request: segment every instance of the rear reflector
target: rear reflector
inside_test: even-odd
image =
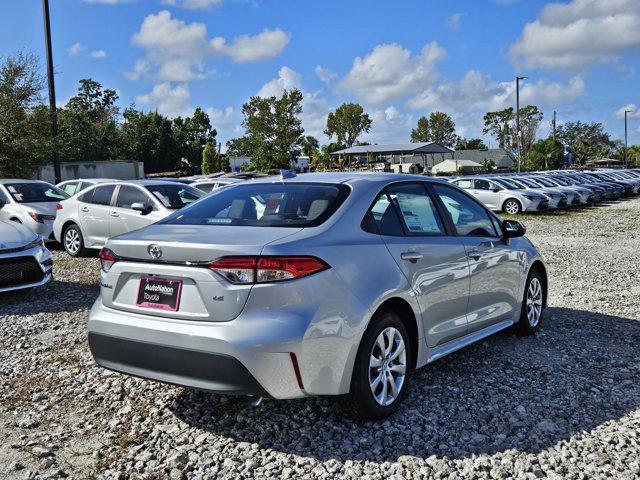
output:
[[[301,390],[304,390],[304,386],[302,380],[300,371],[296,355],[292,352],[290,352],[290,356],[294,370],[298,385]]]
[[[316,273],[329,268],[327,264],[315,257],[309,256],[298,256],[294,257],[223,257],[212,263],[209,268],[223,276],[232,283],[239,284],[270,283],[296,279]]]
[[[59,203],[58,205],[57,203],[56,210],[62,210],[63,208],[63,206]]]

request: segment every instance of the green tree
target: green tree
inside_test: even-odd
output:
[[[584,123],[580,121],[566,123],[558,127],[556,131],[556,137],[562,144],[570,147],[576,154],[582,162],[604,156],[609,156],[615,144],[608,133],[604,131],[603,125],[597,122],[589,123]]]
[[[206,144],[211,142],[215,151],[217,131],[212,127],[209,116],[198,106],[191,117],[178,117],[174,119],[172,125],[175,142],[178,147],[180,157],[185,159],[189,170],[196,172],[200,170],[203,150]]]
[[[324,133],[330,138],[336,136],[337,142],[344,145],[348,148],[352,147],[361,134],[369,132],[372,124],[372,121],[361,105],[356,103],[344,103],[334,111],[336,112],[330,112],[327,119],[327,126]]]
[[[486,150],[487,148],[482,139],[478,138],[467,139],[459,137],[457,141],[455,149],[458,150],[470,150],[475,149]]]
[[[495,162],[489,159],[484,159],[481,163],[486,169],[488,173],[492,173],[495,170],[496,166]]]
[[[563,161],[563,147],[561,143],[556,140],[555,144],[552,136],[545,139],[540,139],[534,142],[527,154],[523,156],[521,166],[522,170],[528,171],[554,169],[560,168]]]
[[[444,112],[432,112],[429,118],[430,141],[434,142],[447,147],[452,147],[455,143],[457,139],[457,136],[455,132],[455,124],[452,118]]]
[[[411,142],[435,142],[448,147],[452,147],[455,143],[458,137],[455,133],[455,124],[452,118],[444,112],[432,112],[429,117],[423,116],[419,118],[417,126],[411,133]]]
[[[120,140],[118,122],[119,108],[115,105],[119,95],[113,90],[103,88],[101,84],[91,79],[81,79],[77,94],[68,101],[64,108],[59,109],[59,133],[58,137],[59,153],[61,161],[73,162],[86,161],[100,161],[116,158]]]
[[[417,127],[414,129],[412,129],[411,136],[411,142],[430,142],[430,137],[429,120],[425,117],[427,116],[423,116],[418,119]]]
[[[40,66],[38,58],[34,55],[19,53],[9,56],[0,62],[0,177],[20,177],[32,175],[37,166],[50,161],[50,152],[49,109],[44,106],[40,94],[44,86],[44,81],[39,72]]]
[[[319,143],[317,139],[312,136],[308,135],[306,136],[302,136],[298,142],[301,148],[302,154],[309,157],[312,157],[314,153],[318,151],[319,147]]]
[[[484,126],[483,133],[489,134],[497,140],[500,147],[512,152],[517,149],[517,134],[516,117],[514,108],[510,107],[501,111],[489,112],[484,115]],[[521,153],[523,159],[535,141],[537,132],[543,117],[543,113],[539,111],[538,107],[533,105],[528,105],[520,109]]]
[[[201,174],[205,175],[209,175],[212,171],[212,167],[215,167],[215,153],[213,144],[211,142],[207,142],[202,152]]]
[[[280,169],[289,169],[300,153],[299,141],[304,132],[299,116],[302,112],[302,93],[296,89],[285,91],[280,98],[274,97],[264,98],[256,96],[243,105],[244,120],[242,124],[245,129],[245,136],[228,142],[228,154],[233,155],[252,156],[252,168],[259,171],[272,171]]]
[[[132,106],[125,110],[123,115],[124,121],[121,125],[121,145],[119,158],[135,160],[144,162],[146,172],[155,173],[175,170],[179,157],[179,151],[174,139],[171,120],[155,111],[145,113],[137,110]]]

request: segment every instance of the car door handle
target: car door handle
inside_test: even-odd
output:
[[[473,250],[469,250],[467,253],[468,257],[469,257],[477,261],[481,258],[482,255],[480,251],[475,249]]]
[[[401,253],[401,259],[407,261],[415,262],[423,258],[423,254],[416,252],[405,252]]]
[[[83,212],[88,212],[89,210],[89,208],[85,206],[86,207],[82,207],[81,210]]]
[[[119,213],[115,211],[112,211],[111,214],[112,217],[119,217]]]

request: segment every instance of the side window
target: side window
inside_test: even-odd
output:
[[[122,185],[119,190],[117,197],[116,203],[116,207],[125,208],[131,208],[132,203],[142,203],[149,204],[151,203],[149,197],[142,191],[135,187]]]
[[[92,199],[90,203],[101,205],[110,205],[112,196],[115,189],[115,185],[110,185],[106,186],[101,186],[94,189]]]
[[[382,192],[367,214],[362,225],[365,230],[374,233],[378,233],[382,235],[403,236],[404,232],[399,218],[395,208],[386,192]]]
[[[93,196],[95,189],[95,188],[89,190],[83,194],[78,197],[78,200],[81,202],[88,203],[92,203]]]
[[[498,236],[488,212],[478,203],[461,192],[446,186],[434,183],[433,187],[449,214],[450,218],[456,229],[458,235],[465,236],[489,236],[491,237]]]
[[[0,204],[4,204],[8,203],[8,198],[2,190],[0,188]]]
[[[491,190],[491,185],[489,181],[481,179],[475,179],[475,188],[481,190]]]
[[[463,180],[458,180],[455,182],[458,187],[465,189],[469,189],[473,188],[472,180],[468,179],[461,179]]]
[[[76,191],[78,192],[87,188],[93,185],[92,183],[85,182],[81,182],[78,187]]]
[[[78,182],[72,182],[64,185],[63,184],[62,190],[64,191],[71,196],[75,194],[79,189],[78,188]]]
[[[387,193],[389,197],[399,210],[408,234],[419,235],[440,235],[444,234],[444,229],[434,205],[424,186],[420,184],[400,184],[392,186],[388,189]]]

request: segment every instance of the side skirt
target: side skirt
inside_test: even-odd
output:
[[[511,326],[514,324],[514,320],[505,320],[501,322],[451,341],[439,346],[429,349],[428,355],[426,363],[430,363],[449,354],[469,345],[479,341]]]

